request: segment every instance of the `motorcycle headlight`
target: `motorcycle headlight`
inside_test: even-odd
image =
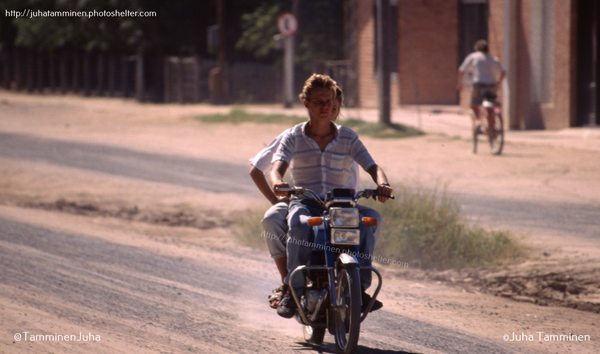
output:
[[[331,229],[331,243],[335,245],[360,245],[360,229]]]
[[[329,209],[330,223],[330,227],[359,227],[359,214],[358,209],[354,208],[347,208],[333,207]]]

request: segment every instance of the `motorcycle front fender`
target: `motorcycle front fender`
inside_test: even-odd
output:
[[[353,256],[346,253],[342,253],[337,260],[343,264],[358,264],[358,263],[357,259]]]

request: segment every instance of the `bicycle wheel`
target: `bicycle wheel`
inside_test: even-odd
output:
[[[494,117],[495,122],[494,127],[496,129],[488,129],[488,139],[490,146],[490,150],[493,155],[499,155],[502,153],[504,142],[504,135],[503,120],[501,115],[499,112],[495,112]]]
[[[474,125],[472,129],[472,141],[473,153],[475,154],[477,153],[478,141],[478,137],[481,132],[481,129],[479,125]]]
[[[482,135],[481,124],[481,119],[476,119],[473,113],[471,113],[472,121],[472,143],[473,153],[475,154],[477,153],[478,143],[478,137],[481,133]]]

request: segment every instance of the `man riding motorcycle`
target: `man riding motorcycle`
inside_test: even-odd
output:
[[[287,261],[286,250],[288,226],[287,222],[288,206],[289,200],[286,198],[278,199],[269,186],[266,177],[271,167],[271,161],[284,135],[293,128],[289,128],[280,134],[269,144],[255,155],[250,161],[252,167],[249,173],[256,186],[272,205],[265,213],[261,223],[263,228],[263,233],[269,252],[275,263],[282,280],[282,284],[287,274]],[[331,121],[335,121],[338,117],[343,101],[343,92],[339,85],[336,89],[336,94],[331,116]],[[269,296],[270,307],[277,308],[282,296],[287,290],[287,285],[281,285]],[[370,217],[380,221],[381,217],[377,211],[366,206],[359,205],[361,216]],[[354,189],[358,189],[358,165],[354,162],[351,171],[351,183]],[[373,226],[373,236],[371,240],[365,240],[365,243],[369,242],[374,244],[377,226]],[[381,303],[377,300],[374,307],[375,311],[381,307]],[[361,264],[367,266],[371,263],[361,258]],[[365,277],[370,277],[370,272]]]
[[[375,162],[356,134],[349,128],[338,126],[330,121],[331,113],[334,104],[336,84],[328,75],[314,74],[306,80],[300,97],[309,114],[309,121],[297,125],[285,134],[273,158],[273,165],[270,177],[275,193],[278,194],[278,187],[289,187],[282,179],[291,163],[293,183],[297,186],[308,188],[323,196],[334,188],[354,188],[351,182],[352,163],[356,162],[371,176],[378,186],[378,201],[385,202],[390,197],[392,192],[384,172]],[[308,240],[311,230],[309,226],[302,221],[305,216],[317,215],[320,211],[308,199],[292,198],[288,212],[288,224],[290,240],[287,247],[287,270],[291,273],[297,266],[306,264],[311,250],[303,246]],[[374,245],[372,228],[361,228],[361,252],[365,256],[360,258],[370,266]],[[288,291],[283,297],[277,311],[280,316],[287,318],[294,317],[296,306]],[[361,272],[361,279],[363,290],[363,303],[371,298],[365,291],[370,285],[371,279],[370,272]],[[293,286],[300,292],[304,286],[301,281],[294,280]],[[383,306],[379,301],[377,308]]]

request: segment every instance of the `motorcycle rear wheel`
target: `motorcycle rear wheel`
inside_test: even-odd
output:
[[[335,317],[335,339],[336,345],[339,351],[346,354],[353,352],[357,345],[360,332],[361,302],[361,288],[359,271],[356,264],[344,264],[340,269],[338,276],[338,283],[337,287]]]

